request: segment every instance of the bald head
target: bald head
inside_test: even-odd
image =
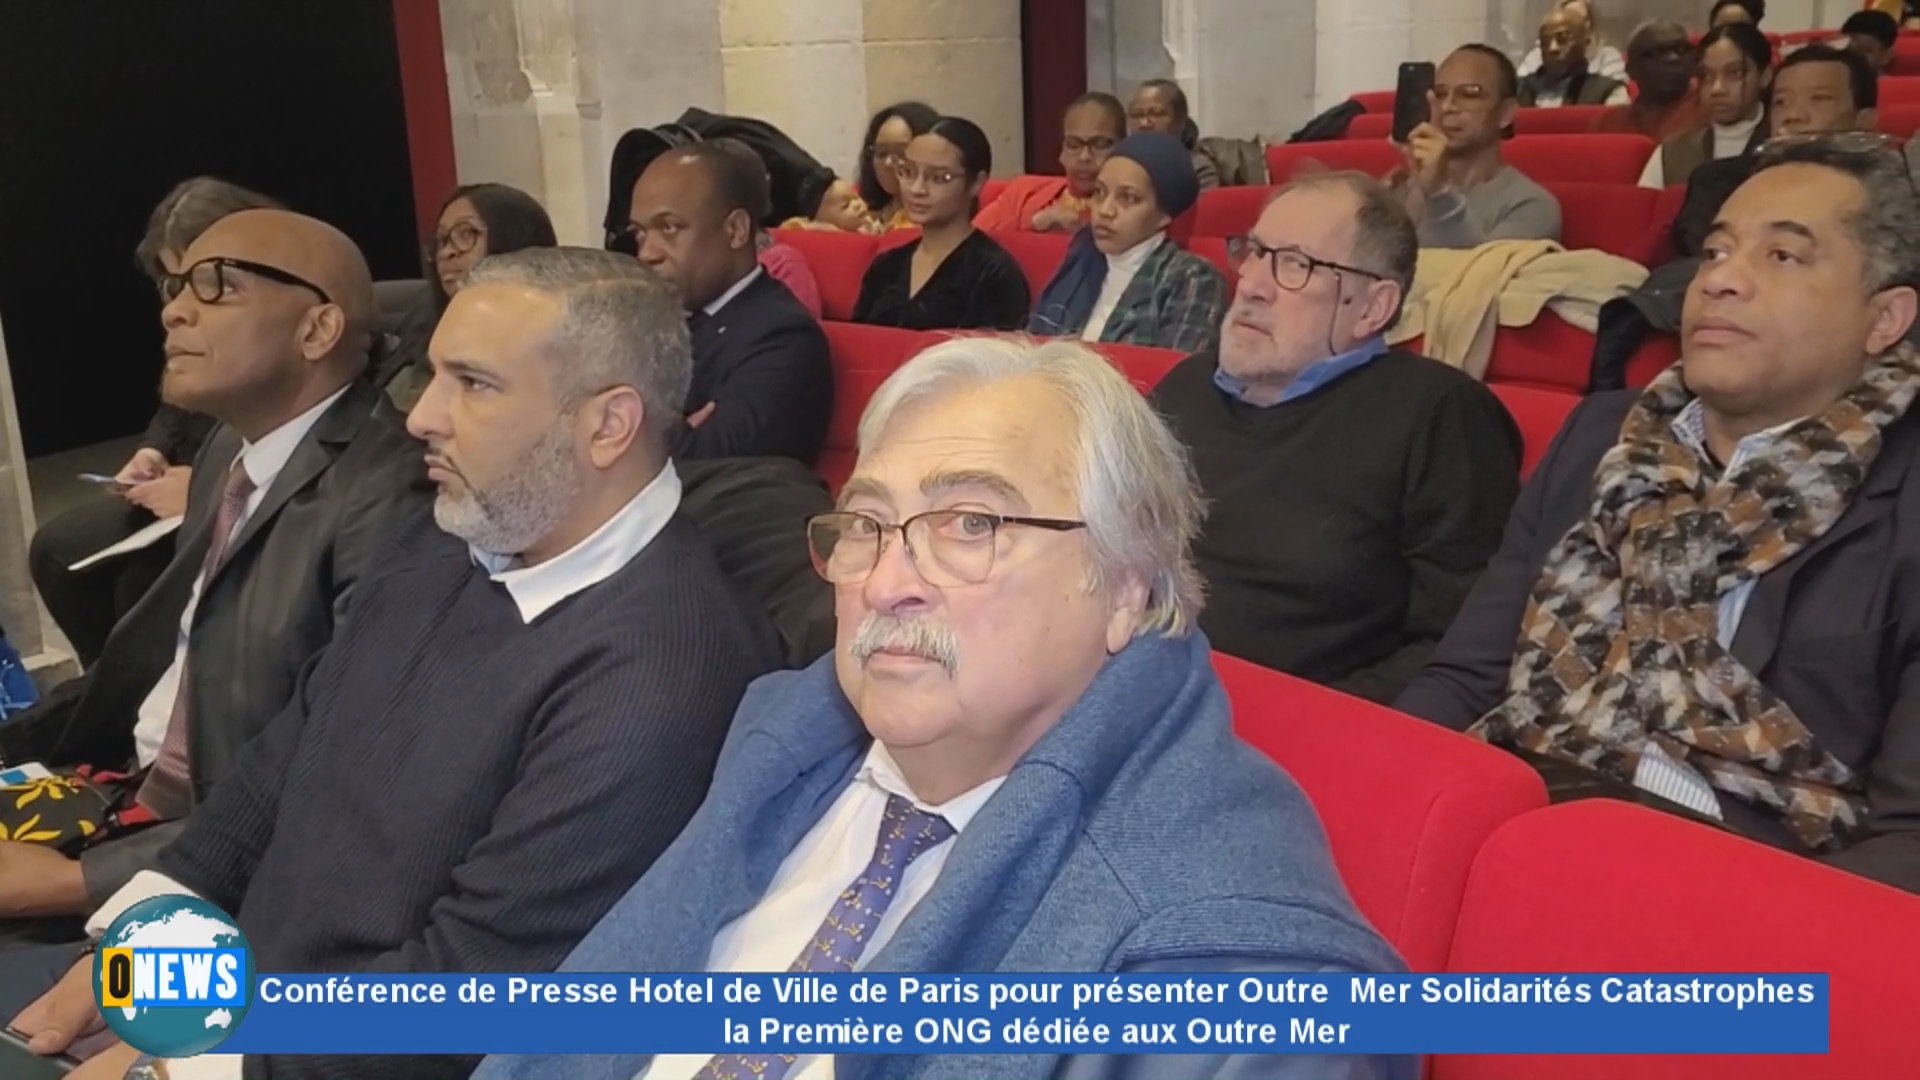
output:
[[[168,402],[208,414],[236,427],[247,439],[257,438],[323,401],[360,376],[368,361],[375,312],[370,271],[357,246],[338,229],[309,217],[282,210],[261,209],[232,213],[209,226],[181,255],[185,283],[162,308],[168,358],[161,392]]]

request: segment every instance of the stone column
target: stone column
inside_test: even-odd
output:
[[[39,606],[28,571],[27,552],[35,522],[4,336],[0,331],[0,623],[8,640],[34,670],[65,664],[71,657],[53,651],[49,644],[50,626]]]

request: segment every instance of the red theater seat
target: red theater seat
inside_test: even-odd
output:
[[[1553,108],[1522,108],[1516,111],[1514,126],[1516,136],[1551,134],[1586,134],[1592,122],[1605,110],[1605,106],[1565,106]],[[1368,138],[1387,139],[1392,132],[1391,106],[1383,112],[1370,111],[1355,118],[1346,129],[1345,137],[1351,139]]]
[[[1378,177],[1403,163],[1400,151],[1387,141],[1347,139],[1321,142],[1272,145],[1266,149],[1270,183],[1277,185],[1286,183],[1299,172],[1318,167],[1329,170],[1359,170]]]
[[[1063,261],[1070,237],[1060,234],[1013,231],[990,234],[1021,266],[1028,280],[1032,298],[1036,301]]]
[[[1575,327],[1548,311],[1544,311],[1531,325],[1518,327],[1498,327],[1484,380],[1490,383],[1515,384],[1532,388],[1578,394],[1583,392],[1590,378],[1595,336]]]
[[[803,255],[819,287],[824,317],[828,320],[847,320],[851,318],[865,273],[877,250],[876,238],[846,232],[805,229],[784,229],[775,231],[776,240],[792,247]]]
[[[1643,388],[1680,358],[1680,341],[1678,335],[1656,331],[1649,333],[1628,363],[1624,376],[1627,387],[1636,389]]]
[[[1204,191],[1200,196],[1193,213],[1192,237],[1233,238],[1251,231],[1274,188],[1260,186],[1235,186]]]
[[[1790,1057],[1450,1056],[1431,1059],[1431,1080],[1618,1080],[1852,1080],[1915,1075],[1912,1025],[1920,999],[1913,980],[1920,967],[1920,898],[1714,830],[1628,804],[1590,799],[1531,813],[1504,824],[1484,843],[1467,883],[1447,970],[1460,973],[1824,973],[1830,976],[1830,1047],[1828,1055]]]
[[[1625,184],[1551,182],[1542,184],[1558,199],[1562,210],[1562,244],[1569,249],[1593,248],[1646,264],[1667,246],[1664,227],[1656,223],[1663,192]]]
[[[1878,110],[1877,129],[1882,132],[1896,136],[1903,140],[1911,139],[1920,126],[1920,103],[1909,103],[1897,105],[1882,105]]]
[[[1383,90],[1385,91],[1364,92],[1351,95],[1350,100],[1362,105],[1367,114],[1381,113],[1392,114],[1396,95],[1396,90]]]
[[[853,468],[857,457],[857,426],[867,403],[885,379],[917,353],[941,340],[943,335],[827,320],[822,324],[829,341],[833,365],[835,401],[828,435],[814,469],[836,495]]]
[[[1378,706],[1217,653],[1213,662],[1231,701],[1235,732],[1284,768],[1313,801],[1328,834],[1335,859],[1354,901],[1377,930],[1397,947],[1414,971],[1441,972],[1449,951],[1460,897],[1476,852],[1500,824],[1546,804],[1545,789],[1537,774],[1518,760],[1478,742]]]
[[[1507,162],[1536,182],[1570,182],[1636,184],[1655,148],[1651,140],[1636,134],[1603,134],[1551,135],[1520,135],[1503,145],[1503,155]]]
[[[1581,398],[1575,394],[1504,384],[1489,384],[1489,389],[1500,399],[1514,419],[1523,437],[1523,455],[1520,473],[1521,481],[1527,479]]]
[[[1115,365],[1143,395],[1152,390],[1168,372],[1186,358],[1184,354],[1174,350],[1114,343],[1094,343],[1093,347]]]
[[[1390,137],[1392,130],[1392,115],[1390,110],[1385,112],[1367,112],[1353,118],[1344,132],[1344,139],[1363,139],[1384,140]]]
[[[1228,252],[1226,238],[1202,236],[1197,236],[1187,242],[1185,246],[1189,252],[1207,260],[1220,270],[1226,280],[1229,298],[1237,285],[1237,273],[1238,267],[1233,264]]]
[[[1878,95],[1879,107],[1883,109],[1892,106],[1915,104],[1920,104],[1920,77],[1912,76],[1885,76],[1878,81]]]

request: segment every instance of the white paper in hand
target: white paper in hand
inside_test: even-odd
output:
[[[110,558],[147,548],[177,530],[182,523],[184,517],[177,516],[158,520],[122,540],[71,565],[69,571],[80,571]]]

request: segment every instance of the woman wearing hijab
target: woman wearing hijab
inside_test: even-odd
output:
[[[1037,334],[1080,337],[1083,341],[1131,344],[1199,353],[1215,347],[1226,298],[1225,280],[1213,265],[1178,248],[1165,234],[1172,221],[1191,207],[1199,195],[1199,184],[1186,148],[1174,136],[1145,132],[1123,139],[1101,170],[1094,192],[1091,227],[1075,236],[1062,267],[1043,291],[1028,329]]]
[[[880,110],[870,119],[861,153],[858,194],[874,217],[881,222],[885,230],[912,228],[900,197],[898,171],[907,147],[915,138],[926,133],[940,116],[934,109],[924,103],[909,101],[894,104]]]
[[[424,243],[423,259],[428,288],[422,303],[404,317],[396,332],[399,343],[377,366],[375,378],[398,408],[409,412],[431,379],[425,351],[439,320],[468,269],[484,257],[532,247],[552,247],[558,242],[547,212],[529,194],[503,184],[483,183],[457,187],[443,203],[433,235]]]
[[[909,145],[899,166],[899,193],[910,220],[923,231],[920,239],[877,255],[866,273],[853,315],[854,322],[913,330],[962,329],[1016,330],[1025,324],[1031,295],[1024,273],[1010,254],[972,224],[978,196],[991,170],[991,150],[987,136],[976,124],[962,118],[944,117]]]

